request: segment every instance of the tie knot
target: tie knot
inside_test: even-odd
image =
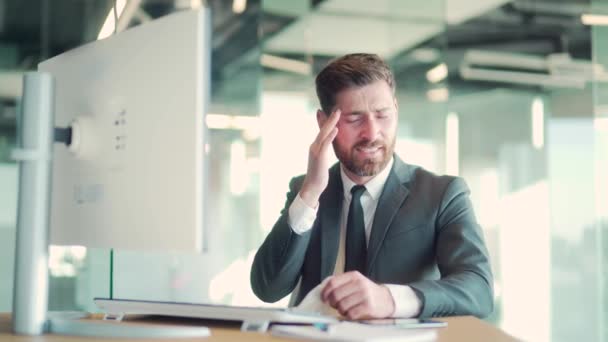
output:
[[[356,185],[351,188],[351,194],[353,198],[354,199],[358,199],[362,196],[366,189],[365,186],[361,185]]]

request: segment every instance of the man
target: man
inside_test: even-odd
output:
[[[468,196],[469,190],[461,178],[435,175],[419,167],[405,164],[394,153],[398,116],[394,77],[388,66],[375,54],[349,54],[330,62],[316,77],[316,88],[321,107],[316,116],[320,130],[309,151],[307,174],[292,179],[285,207],[273,228],[256,254],[251,272],[251,283],[254,293],[263,301],[274,302],[291,293],[301,278],[301,287],[296,299],[298,304],[308,292],[328,277],[321,290],[321,299],[349,319],[397,317],[432,317],[454,315],[487,316],[493,309],[492,275],[487,251]],[[330,168],[330,144],[340,162]]]

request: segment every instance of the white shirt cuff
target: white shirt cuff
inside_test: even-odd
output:
[[[292,203],[289,208],[288,215],[288,223],[296,234],[300,235],[306,232],[311,229],[313,225],[317,215],[317,208],[312,208],[307,205],[300,196],[300,194],[298,194]]]
[[[394,301],[395,307],[395,311],[391,317],[396,317],[409,318],[416,317],[420,314],[421,306],[421,302],[412,288],[406,285],[385,284],[391,293]]]

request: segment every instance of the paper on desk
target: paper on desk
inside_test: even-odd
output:
[[[341,317],[338,311],[333,308],[328,304],[323,302],[321,299],[321,292],[327,283],[330,278],[326,278],[322,283],[318,285],[310,291],[298,306],[293,308],[292,311],[312,312],[316,312],[325,315],[336,317]]]
[[[315,340],[336,341],[378,342],[392,341],[421,342],[434,341],[437,337],[437,331],[434,329],[411,329],[405,330],[392,327],[382,327],[350,322],[342,322],[334,324],[330,324],[328,331],[324,331],[312,326],[273,325],[271,329],[272,334],[285,337],[299,338]]]

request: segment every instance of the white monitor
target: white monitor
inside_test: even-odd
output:
[[[40,64],[39,71],[53,75],[55,82],[55,127],[72,127],[72,141],[69,148],[61,144],[54,144],[52,171],[50,244],[140,250],[179,251],[204,251],[205,174],[205,115],[209,97],[210,63],[210,17],[208,9],[174,14],[64,53]],[[130,314],[137,313],[239,320],[256,327],[259,319],[267,326],[269,321],[310,322],[333,320],[320,315],[294,312],[281,309],[234,307],[218,305],[140,301],[112,298],[96,299],[99,306],[110,313]],[[44,325],[46,290],[40,284],[47,278],[43,272],[36,272],[37,261],[46,256],[45,237],[38,224],[33,227],[18,236],[18,244],[19,258],[16,284],[36,284],[28,288],[16,287],[15,303],[26,303],[27,307],[16,315],[15,331],[39,334]],[[67,320],[63,317],[50,317],[49,330],[64,334],[143,337],[141,329],[115,326],[109,331],[86,322]],[[32,158],[36,163],[33,167],[44,164],[39,152],[29,145],[20,151],[21,159]],[[207,335],[209,331],[199,329],[195,331],[167,328],[173,337],[189,334]],[[48,98],[34,99],[38,93],[29,91],[28,104],[39,104]],[[50,95],[49,77],[45,75],[38,81]],[[21,213],[45,212],[41,203],[38,208],[22,208]],[[158,337],[160,332],[154,331],[145,335]],[[28,110],[28,114],[40,114],[33,110]],[[36,192],[27,188],[26,195]],[[34,303],[30,298],[43,298]]]
[[[142,250],[201,252],[204,237],[205,137],[205,114],[209,99],[210,65],[210,29],[208,13],[202,10],[176,13],[128,30],[117,35],[82,46],[41,63],[38,70],[54,75],[56,92],[55,127],[73,126],[72,144],[68,150],[65,145],[55,144],[52,183],[50,244]]]

